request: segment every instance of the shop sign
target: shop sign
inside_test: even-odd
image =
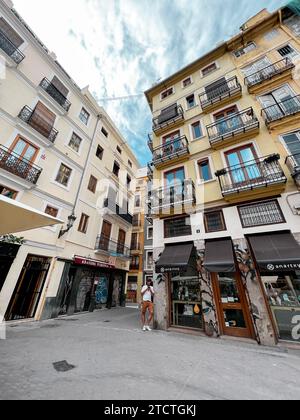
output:
[[[294,263],[296,264],[291,263],[285,264],[273,264],[271,263],[266,266],[266,267],[268,271],[273,272],[292,271],[296,270],[300,270],[300,263]]]
[[[88,259],[81,257],[77,257],[77,255],[74,259],[74,263],[77,265],[81,265],[86,266],[97,268],[103,268],[114,269],[116,265],[112,265],[111,263],[108,263],[96,260]]]
[[[163,267],[157,270],[157,274],[161,274],[175,272],[179,272],[182,270],[178,267]]]

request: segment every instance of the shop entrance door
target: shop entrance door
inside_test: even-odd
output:
[[[51,259],[37,256],[28,256],[26,261],[23,267],[5,317],[6,321],[34,318],[42,293],[50,265]]]
[[[253,328],[250,315],[247,306],[246,298],[241,281],[238,275],[234,273],[219,273],[214,275],[214,285],[216,300],[218,304],[218,311],[221,333],[221,334],[231,336],[247,338],[254,338]]]

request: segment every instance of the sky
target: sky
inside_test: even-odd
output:
[[[160,80],[169,76],[215,47],[218,43],[226,40],[238,32],[241,25],[249,18],[265,7],[272,11],[286,4],[289,0],[53,0],[44,8],[39,0],[14,0],[14,7],[48,48],[56,54],[60,63],[81,88],[89,85],[91,91],[110,115],[143,166],[152,159],[147,144],[147,136],[151,131],[151,113],[143,92]],[[140,95],[126,99],[110,101],[111,98],[127,97],[132,95]]]

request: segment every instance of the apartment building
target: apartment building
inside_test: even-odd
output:
[[[134,203],[133,226],[132,236],[130,250],[131,257],[130,270],[128,278],[127,297],[127,301],[131,303],[141,303],[141,289],[143,285],[144,250],[145,244],[145,223],[146,217],[145,208],[147,196],[147,191],[148,175],[147,168],[142,168],[137,172],[136,179],[136,188],[134,196]]]
[[[153,186],[151,194],[151,212],[153,220],[156,302],[155,321],[157,328],[166,329],[171,327],[196,330],[213,337],[231,336],[254,340],[263,345],[274,345],[286,341],[300,344],[300,338],[300,149],[300,84],[299,80],[300,38],[300,11],[292,4],[273,13],[263,10],[243,25],[240,32],[231,39],[150,89],[145,93],[153,115],[153,132],[149,142],[153,157]]]
[[[12,2],[0,0],[0,59],[2,64],[0,86],[0,193],[64,221],[66,225],[35,230],[17,234],[25,239],[15,243],[15,239],[2,241],[0,248],[0,315],[7,321],[26,319],[43,319],[90,310],[103,305],[110,307],[124,304],[129,264],[134,202],[135,178],[139,165],[133,153],[109,116],[96,102],[87,88],[80,89],[59,63],[56,58],[37,37],[13,8]]]

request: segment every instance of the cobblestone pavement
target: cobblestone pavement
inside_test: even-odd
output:
[[[0,399],[124,399],[129,400],[136,399],[171,400],[189,399],[300,399],[300,352],[266,348],[251,344],[225,340],[218,340],[170,332],[153,331],[144,333],[139,329],[139,314],[136,308],[119,308],[38,323],[26,323],[8,326],[7,340],[0,340]],[[53,364],[66,360],[67,364],[57,365]]]

